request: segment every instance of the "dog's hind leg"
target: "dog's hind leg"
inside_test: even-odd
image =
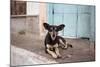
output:
[[[64,41],[61,39],[59,39],[59,41],[61,45],[61,46],[63,49],[67,49],[68,48],[68,44],[67,46],[66,41]]]
[[[73,47],[71,44],[67,43],[68,47],[74,48]]]
[[[60,46],[64,49],[67,49],[69,47],[73,48],[73,46],[64,40],[60,39],[59,40],[59,41],[62,46]]]

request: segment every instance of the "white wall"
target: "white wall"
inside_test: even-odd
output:
[[[28,3],[27,1],[27,15],[39,15],[39,3],[29,1]]]

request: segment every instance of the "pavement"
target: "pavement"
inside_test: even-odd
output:
[[[62,58],[56,59],[52,58],[50,55],[45,53],[44,49],[44,45],[43,41],[44,43],[43,37],[41,40],[41,37],[40,39],[38,35],[26,34],[11,33],[11,64],[12,66],[21,65],[31,65],[44,64],[59,63],[68,63],[79,62],[94,61],[95,59],[95,48],[94,43],[86,39],[70,39],[66,38],[66,41],[74,46],[72,47],[74,48],[69,48],[66,50],[64,50],[60,48],[59,49],[62,56]]]
[[[19,48],[15,46],[11,46],[11,66],[15,66],[19,65],[17,66],[22,65],[28,65],[39,64],[43,64],[54,63],[58,63],[54,60],[47,60],[47,58],[43,56],[41,56],[37,54],[26,50],[21,48]]]

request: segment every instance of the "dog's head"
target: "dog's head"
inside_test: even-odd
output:
[[[47,29],[52,39],[52,40],[56,40],[55,39],[58,34],[58,31],[60,31],[64,29],[65,25],[63,24],[62,24],[58,26],[54,25],[50,25],[47,23],[43,23],[44,29],[45,27],[46,31]]]

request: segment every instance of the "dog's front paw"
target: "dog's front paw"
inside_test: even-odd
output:
[[[58,57],[56,56],[58,55],[54,54],[51,56],[56,59]]]
[[[63,57],[59,54],[58,57],[59,58]]]

